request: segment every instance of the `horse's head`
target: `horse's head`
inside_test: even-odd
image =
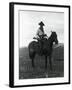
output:
[[[55,44],[58,44],[58,41],[56,32],[52,31],[54,32],[51,31],[51,34],[52,42],[55,42]]]

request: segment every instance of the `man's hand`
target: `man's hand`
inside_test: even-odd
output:
[[[36,37],[33,37],[33,39],[36,39]]]

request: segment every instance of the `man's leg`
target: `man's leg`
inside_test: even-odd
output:
[[[41,42],[40,50],[41,56],[43,53],[43,42],[41,40],[40,44]]]
[[[42,36],[40,36],[40,42],[39,40],[40,46],[40,55],[44,54],[43,53],[43,47]]]

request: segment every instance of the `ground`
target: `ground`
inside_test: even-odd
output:
[[[20,47],[19,54],[19,79],[25,79],[40,78],[48,78],[59,77],[63,77],[64,75],[64,45],[60,45],[60,46],[54,49],[53,48],[52,62],[52,66],[53,70],[51,72],[49,65],[49,59],[47,59],[47,69],[45,69],[45,57],[44,56],[40,56],[36,55],[34,62],[35,64],[35,68],[32,67],[32,63],[30,58],[29,57],[28,48],[27,47],[21,48]]]

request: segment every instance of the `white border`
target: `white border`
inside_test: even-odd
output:
[[[69,78],[68,74],[69,76],[68,72],[69,68],[69,63],[68,58],[69,60],[68,52],[69,54],[68,50],[69,52],[68,48],[69,50],[68,46],[69,48],[68,43],[68,26],[69,28],[68,24],[69,25],[68,18],[69,16],[68,15],[69,11],[68,13],[68,8],[64,8],[60,7],[62,8],[58,7],[48,7],[38,6],[34,6],[24,5],[26,6],[22,5],[14,5],[14,85],[18,86],[19,85],[27,85],[42,84],[46,84],[50,83],[48,84],[55,83],[59,83],[68,82],[68,76]],[[19,80],[19,52],[18,41],[19,43],[18,37],[19,33],[18,32],[18,11],[21,10],[32,10],[43,11],[47,11],[60,12],[64,12],[64,77],[54,78],[49,78],[35,79],[27,79]]]

